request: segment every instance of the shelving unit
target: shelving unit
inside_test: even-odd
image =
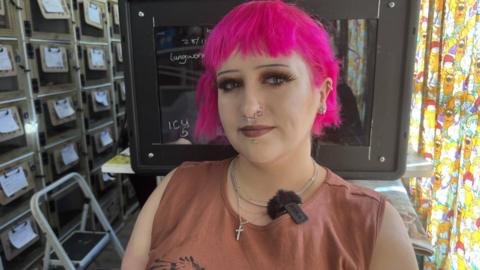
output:
[[[125,119],[125,91],[117,0],[64,0],[50,1],[55,4],[47,7],[42,0],[0,0],[0,93],[0,120],[3,126],[0,130],[0,180],[4,182],[0,187],[0,269],[30,269],[41,266],[45,241],[31,216],[29,200],[33,193],[69,172],[77,172],[86,177],[99,202],[103,205],[116,230],[123,226],[123,222],[137,207],[127,176],[101,173],[100,166],[120,151],[114,148]],[[64,238],[77,225],[78,220],[75,216],[67,227],[59,218],[60,209],[51,206],[56,198],[73,199],[62,195],[67,189],[60,190],[48,198],[53,202],[44,208],[53,224],[57,224]],[[15,242],[15,235],[19,232],[32,236],[24,243]]]

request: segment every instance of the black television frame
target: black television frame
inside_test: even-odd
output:
[[[322,145],[319,151],[311,153],[319,163],[328,167],[346,179],[398,179],[405,171],[414,58],[419,4],[418,0],[389,1],[381,0],[303,0],[294,2],[307,11],[327,19],[377,19],[377,43],[370,142],[369,146]],[[136,173],[143,173],[163,175],[186,160],[218,160],[233,156],[236,152],[231,146],[215,145],[171,145],[161,144],[160,111],[158,104],[154,27],[165,26],[213,25],[227,12],[237,5],[245,1],[229,0],[120,0],[120,6],[123,53],[126,67],[125,80],[128,91],[127,109],[132,167]]]

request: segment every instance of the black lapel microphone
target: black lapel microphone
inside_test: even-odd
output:
[[[273,198],[269,200],[267,207],[267,212],[271,219],[275,219],[278,217],[287,213],[289,214],[296,224],[301,224],[307,221],[308,217],[299,206],[302,202],[300,197],[293,191],[289,191],[279,190]]]

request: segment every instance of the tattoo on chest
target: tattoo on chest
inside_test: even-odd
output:
[[[160,259],[156,259],[152,265],[147,269],[149,270],[205,270],[205,268],[201,267],[194,259],[192,256],[184,256],[172,261]]]

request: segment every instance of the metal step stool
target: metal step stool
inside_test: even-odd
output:
[[[82,176],[77,173],[70,173],[39,191],[34,194],[31,199],[30,205],[33,216],[46,237],[46,243],[43,261],[43,269],[48,269],[50,265],[57,266],[63,266],[66,270],[81,269],[85,269],[109,242],[112,241],[116,252],[122,259],[124,250],[113,229],[105,216],[92,192]],[[80,229],[73,232],[61,242],[59,240],[40,208],[40,199],[45,199],[47,193],[60,186],[69,182],[74,182],[65,189],[69,188],[73,185],[78,184],[84,194],[86,201],[83,207]],[[104,231],[87,231],[86,228],[88,213],[90,207],[98,219]],[[53,254],[50,253],[53,249]]]

